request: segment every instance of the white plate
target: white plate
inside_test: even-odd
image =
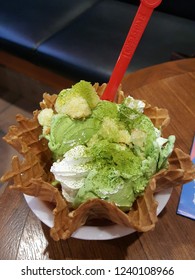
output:
[[[136,231],[134,229],[123,226],[117,225],[109,225],[107,226],[83,226],[77,230],[77,231],[72,234],[72,237],[80,239],[89,240],[105,240],[117,238],[125,236],[134,232]],[[51,207],[49,207],[49,204],[44,202],[37,198],[32,196],[24,195],[25,198],[30,208],[39,219],[50,228],[53,227],[54,219]],[[172,188],[169,188],[159,193],[155,194],[155,198],[158,202],[157,215],[163,210],[167,203],[169,199],[171,194]]]

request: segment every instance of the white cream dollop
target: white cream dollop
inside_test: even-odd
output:
[[[86,155],[86,147],[83,145],[78,145],[67,152],[65,153],[64,158],[60,161],[54,162],[50,170],[54,175],[55,179],[61,184],[62,188],[62,194],[68,202],[72,203],[78,191],[84,184],[85,179],[87,176],[90,170],[90,164],[91,158]]]
[[[125,100],[125,105],[130,108],[135,110],[140,113],[143,113],[145,107],[145,103],[141,100],[134,99],[132,96],[127,96],[127,98]]]

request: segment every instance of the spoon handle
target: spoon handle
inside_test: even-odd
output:
[[[155,8],[160,4],[162,0],[141,0],[141,2],[138,9],[127,36],[116,63],[109,81],[105,90],[102,96],[102,99],[105,100],[114,101],[116,93],[117,90],[121,82],[127,68],[132,58],[140,40],[145,29],[151,16],[154,9]]]

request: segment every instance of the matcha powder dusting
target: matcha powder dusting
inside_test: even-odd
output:
[[[88,154],[92,157],[93,165],[93,169],[89,173],[85,181],[85,185],[79,190],[74,201],[74,206],[76,207],[84,201],[94,198],[100,198],[110,202],[115,202],[116,205],[124,211],[128,210],[132,205],[137,196],[141,194],[144,190],[149,180],[142,171],[142,162],[139,156],[134,155],[132,151],[126,147],[122,145],[114,143],[111,143],[106,140],[96,142],[98,143],[92,147],[88,149]]]

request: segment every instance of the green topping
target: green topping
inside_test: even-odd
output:
[[[106,117],[108,117],[112,119],[116,119],[118,116],[118,105],[115,103],[114,103],[107,101],[102,101],[98,103],[96,107],[93,111],[93,117],[99,119],[99,120],[103,120]]]
[[[88,156],[92,157],[93,161],[93,168],[90,172],[85,181],[84,185],[78,192],[75,199],[74,204],[75,207],[91,198],[97,197],[108,201],[113,202],[124,211],[128,210],[132,205],[135,199],[138,195],[142,194],[148,182],[148,178],[141,169],[142,167],[142,161],[138,156],[134,155],[132,151],[126,147],[118,144],[109,143],[106,139],[98,142],[93,146],[88,149]]]
[[[128,180],[123,180],[120,176],[115,175],[114,170],[110,169],[109,166],[105,166],[103,169],[99,170],[94,169],[90,172],[85,181],[85,185],[79,190],[76,197],[74,201],[74,207],[78,207],[82,203],[90,199],[97,198],[103,199],[110,202],[114,202],[118,206],[124,211],[128,210],[134,201],[135,200],[135,196],[133,192],[132,183]]]
[[[91,113],[91,109],[95,108],[98,103],[100,100],[94,88],[91,84],[91,83],[84,81],[80,81],[80,82],[74,85],[73,85],[71,89],[65,89],[60,92],[57,98],[55,105],[55,110],[59,113],[63,113],[68,115],[72,118],[84,118],[90,115]]]

